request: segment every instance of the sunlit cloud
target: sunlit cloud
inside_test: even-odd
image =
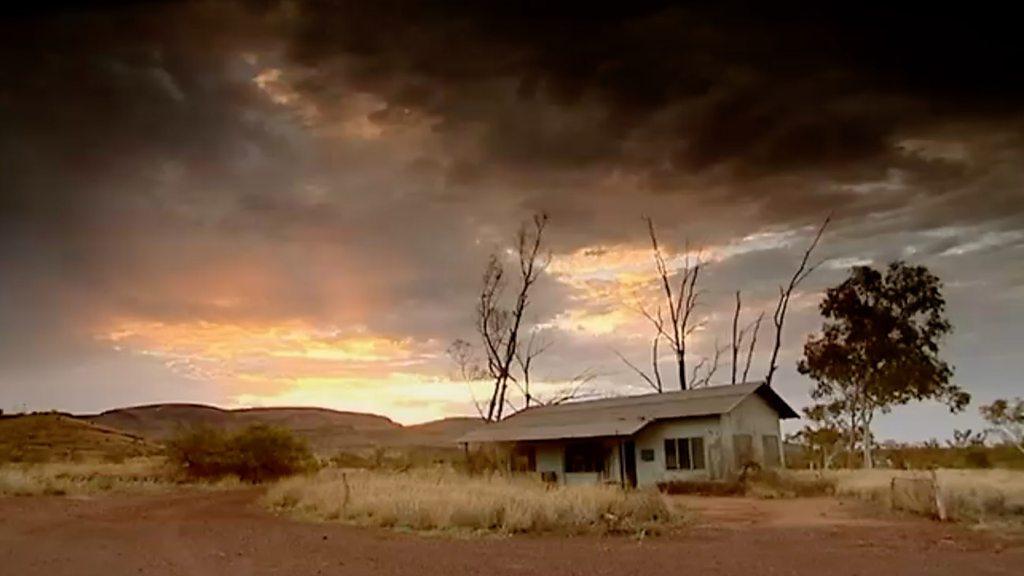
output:
[[[366,378],[385,375],[394,370],[419,367],[428,372],[439,355],[434,343],[380,337],[358,328],[347,330],[314,327],[299,321],[272,325],[254,325],[202,322],[171,323],[147,321],[123,321],[112,328],[98,333],[97,338],[123,350],[157,358],[173,371],[188,377],[218,382],[233,393],[252,392],[273,394],[301,383],[323,377]]]
[[[663,297],[651,251],[648,246],[621,245],[617,246],[596,245],[582,248],[568,254],[554,256],[548,271],[555,279],[570,288],[571,306],[554,318],[548,325],[567,331],[593,336],[609,335],[626,327],[633,331],[643,330],[642,310],[655,311]],[[681,249],[662,243],[666,266],[672,275],[680,273],[687,267],[697,264],[719,264],[736,257],[754,253],[788,248],[812,231],[811,227],[776,231],[763,231],[747,235],[725,244],[698,248],[683,245]]]

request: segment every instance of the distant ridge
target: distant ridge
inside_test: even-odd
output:
[[[314,407],[260,407],[229,409],[194,403],[159,403],[113,409],[94,414],[77,416],[82,420],[135,435],[153,442],[162,442],[184,430],[198,426],[207,426],[228,430],[237,430],[253,424],[265,424],[288,428],[309,442],[314,451],[327,455],[343,450],[363,447],[398,446],[451,447],[456,446],[456,439],[475,427],[482,425],[482,421],[475,418],[456,417],[406,427],[384,416],[373,414]]]

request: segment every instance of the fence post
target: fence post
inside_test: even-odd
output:
[[[938,480],[937,471],[933,469],[931,472],[933,491],[937,515],[940,521],[947,521],[947,514],[944,501],[940,492],[939,482]]]

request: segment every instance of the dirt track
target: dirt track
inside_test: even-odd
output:
[[[0,498],[0,575],[218,575],[393,574],[458,576],[466,574],[578,574],[582,575],[679,574],[856,574],[876,576],[916,574],[1022,574],[1024,548],[957,528],[914,519],[870,518],[829,500],[774,502],[733,499],[691,500],[688,504],[700,510],[701,521],[675,534],[640,541],[622,537],[533,537],[452,539],[332,525],[294,522],[265,513],[253,504],[254,492],[95,498],[88,500],[56,498]]]

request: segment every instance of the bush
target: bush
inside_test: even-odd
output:
[[[746,489],[743,483],[736,481],[731,482],[721,481],[670,481],[666,482],[661,482],[657,484],[659,490],[665,494],[674,495],[726,496],[741,496],[746,493]]]
[[[664,493],[672,495],[729,496],[754,496],[762,498],[777,498],[810,497],[835,494],[835,482],[829,478],[813,477],[781,471],[749,468],[736,481],[672,481],[659,483],[657,488]]]
[[[169,442],[167,448],[168,460],[191,478],[210,479],[233,475],[244,481],[257,483],[303,472],[314,467],[314,460],[306,444],[287,430],[263,425],[253,425],[233,435],[208,427],[200,427],[187,432]]]

